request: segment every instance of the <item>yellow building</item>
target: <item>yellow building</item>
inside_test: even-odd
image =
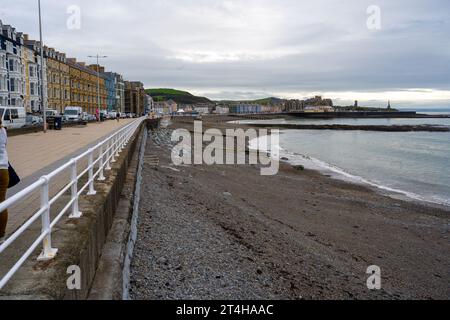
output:
[[[97,84],[99,79],[100,93],[100,109],[102,110],[106,109],[106,94],[105,81],[101,76],[97,77],[97,72],[86,66],[85,62],[78,62],[73,58],[67,59],[69,68],[71,91],[71,106],[78,106],[83,108],[83,111],[94,115],[98,107],[97,96]]]
[[[67,63],[67,59],[65,54],[56,51],[52,48],[44,47],[44,54],[47,60],[47,94],[48,92],[47,108],[55,110],[63,114],[65,107],[66,107],[71,105],[70,82],[70,69]]]

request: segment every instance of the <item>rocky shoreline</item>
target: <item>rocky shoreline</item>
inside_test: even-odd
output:
[[[261,177],[258,166],[208,166],[204,165],[173,167],[170,154],[173,144],[170,140],[171,129],[180,127],[191,128],[188,122],[176,122],[170,128],[152,132],[148,143],[145,163],[143,173],[143,181],[137,244],[132,264],[131,297],[135,299],[403,299],[448,299],[450,292],[448,284],[450,259],[447,253],[450,249],[450,211],[387,197],[379,194],[368,188],[332,179],[310,170],[298,170],[287,164],[282,164],[279,175],[272,177]],[[373,264],[382,269],[382,290],[368,291],[366,269]],[[229,124],[205,121],[204,126],[229,128]]]

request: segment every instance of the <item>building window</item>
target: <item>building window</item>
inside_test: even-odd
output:
[[[11,79],[10,82],[10,90],[11,92],[15,92],[16,87],[15,84],[15,79]]]

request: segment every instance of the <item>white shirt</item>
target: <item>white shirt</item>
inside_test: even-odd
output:
[[[8,141],[6,129],[4,128],[0,128],[0,170],[4,169],[8,169],[9,165],[8,161],[7,144]]]

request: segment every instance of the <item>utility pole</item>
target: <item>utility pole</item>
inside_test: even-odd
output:
[[[41,2],[42,1],[38,0],[39,22],[40,44],[41,66],[41,91],[41,109],[43,113],[43,121],[44,133],[48,132],[47,131],[47,124],[46,109],[44,91],[44,64],[45,64],[43,48],[42,24],[41,11]]]
[[[90,58],[96,58],[97,64],[97,99],[99,112],[101,111],[100,94],[100,80],[99,63],[99,59],[103,59],[108,57],[106,56],[101,56],[98,54],[95,56],[87,56]]]

